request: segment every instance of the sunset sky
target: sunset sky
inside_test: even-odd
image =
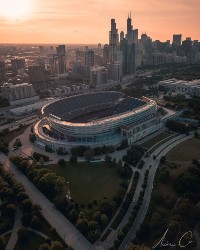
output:
[[[70,44],[75,43],[81,44],[108,43],[108,33],[110,29],[110,19],[115,18],[119,32],[122,30],[126,31],[126,20],[129,11],[132,11],[133,27],[139,29],[139,34],[145,32],[154,40],[159,39],[163,41],[170,39],[171,41],[173,33],[179,33],[183,34],[183,40],[186,36],[190,36],[194,39],[200,39],[200,0],[0,0],[0,43],[66,43]]]

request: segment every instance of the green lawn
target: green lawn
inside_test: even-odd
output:
[[[171,136],[171,134],[164,132],[154,137],[141,145],[142,146],[148,149],[149,149],[155,145],[157,143],[166,138]]]
[[[24,132],[27,128],[29,126],[25,126],[23,127],[8,133],[0,136],[0,140],[2,140],[7,143],[9,143],[15,138],[24,133]]]
[[[72,199],[76,200],[80,204],[92,202],[94,200],[100,201],[104,196],[110,201],[116,193],[121,189],[120,184],[122,183],[123,179],[117,175],[115,168],[106,167],[105,163],[83,163],[79,163],[72,165],[68,163],[66,167],[61,167],[57,165],[49,165],[47,169],[50,169],[58,175],[65,177],[66,181],[69,181],[70,190]]]
[[[170,161],[178,161],[183,162],[192,161],[194,158],[198,160],[200,159],[200,141],[199,141],[195,139],[190,139],[180,144],[173,149],[166,155],[166,159]]]
[[[29,239],[28,237],[27,242],[20,243],[18,240],[15,246],[14,249],[15,250],[38,250],[40,245],[44,243],[45,242],[44,238],[38,235],[33,232],[29,232]]]

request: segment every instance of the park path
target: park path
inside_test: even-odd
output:
[[[15,219],[13,228],[11,234],[11,235],[8,242],[6,247],[5,250],[9,250],[14,249],[15,246],[17,242],[18,238],[18,233],[17,235],[18,230],[22,227],[21,218],[22,214],[20,209],[21,208],[17,207],[15,215]]]

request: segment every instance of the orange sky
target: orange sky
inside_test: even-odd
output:
[[[172,38],[172,34],[177,33],[183,33],[183,40],[188,35],[195,39],[200,39],[200,31],[199,27],[200,21],[200,0],[0,0],[0,9],[3,2],[8,1],[17,3],[11,13],[6,8],[3,15],[0,11],[0,43],[81,43],[92,44],[100,42],[103,43],[108,43],[108,33],[110,29],[110,19],[115,17],[119,31],[126,30],[126,20],[128,11],[132,11],[133,27],[139,29],[139,34],[145,32],[155,40],[158,39],[164,41]],[[11,18],[12,13],[17,13],[18,9],[26,1],[33,2],[25,16],[25,13],[19,14],[19,16]]]

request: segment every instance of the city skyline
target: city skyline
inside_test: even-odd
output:
[[[46,0],[41,1],[37,0],[18,0],[17,4],[11,0],[4,1],[0,0],[1,5],[0,16],[0,43],[56,43],[83,44],[108,43],[108,32],[110,25],[110,19],[115,18],[119,32],[126,29],[126,20],[130,11],[132,12],[133,27],[139,29],[139,37],[142,33],[146,33],[155,40],[162,40],[160,41],[172,40],[173,34],[183,34],[183,40],[186,37],[192,37],[192,39],[200,39],[200,35],[198,32],[198,15],[200,8],[200,2],[196,0],[177,0],[176,3],[163,0],[158,2],[154,0],[146,0],[145,3],[141,3],[137,0],[133,2],[128,0],[125,7],[122,0],[108,2],[96,0],[86,0],[67,1],[61,0],[59,2],[50,2]]]

